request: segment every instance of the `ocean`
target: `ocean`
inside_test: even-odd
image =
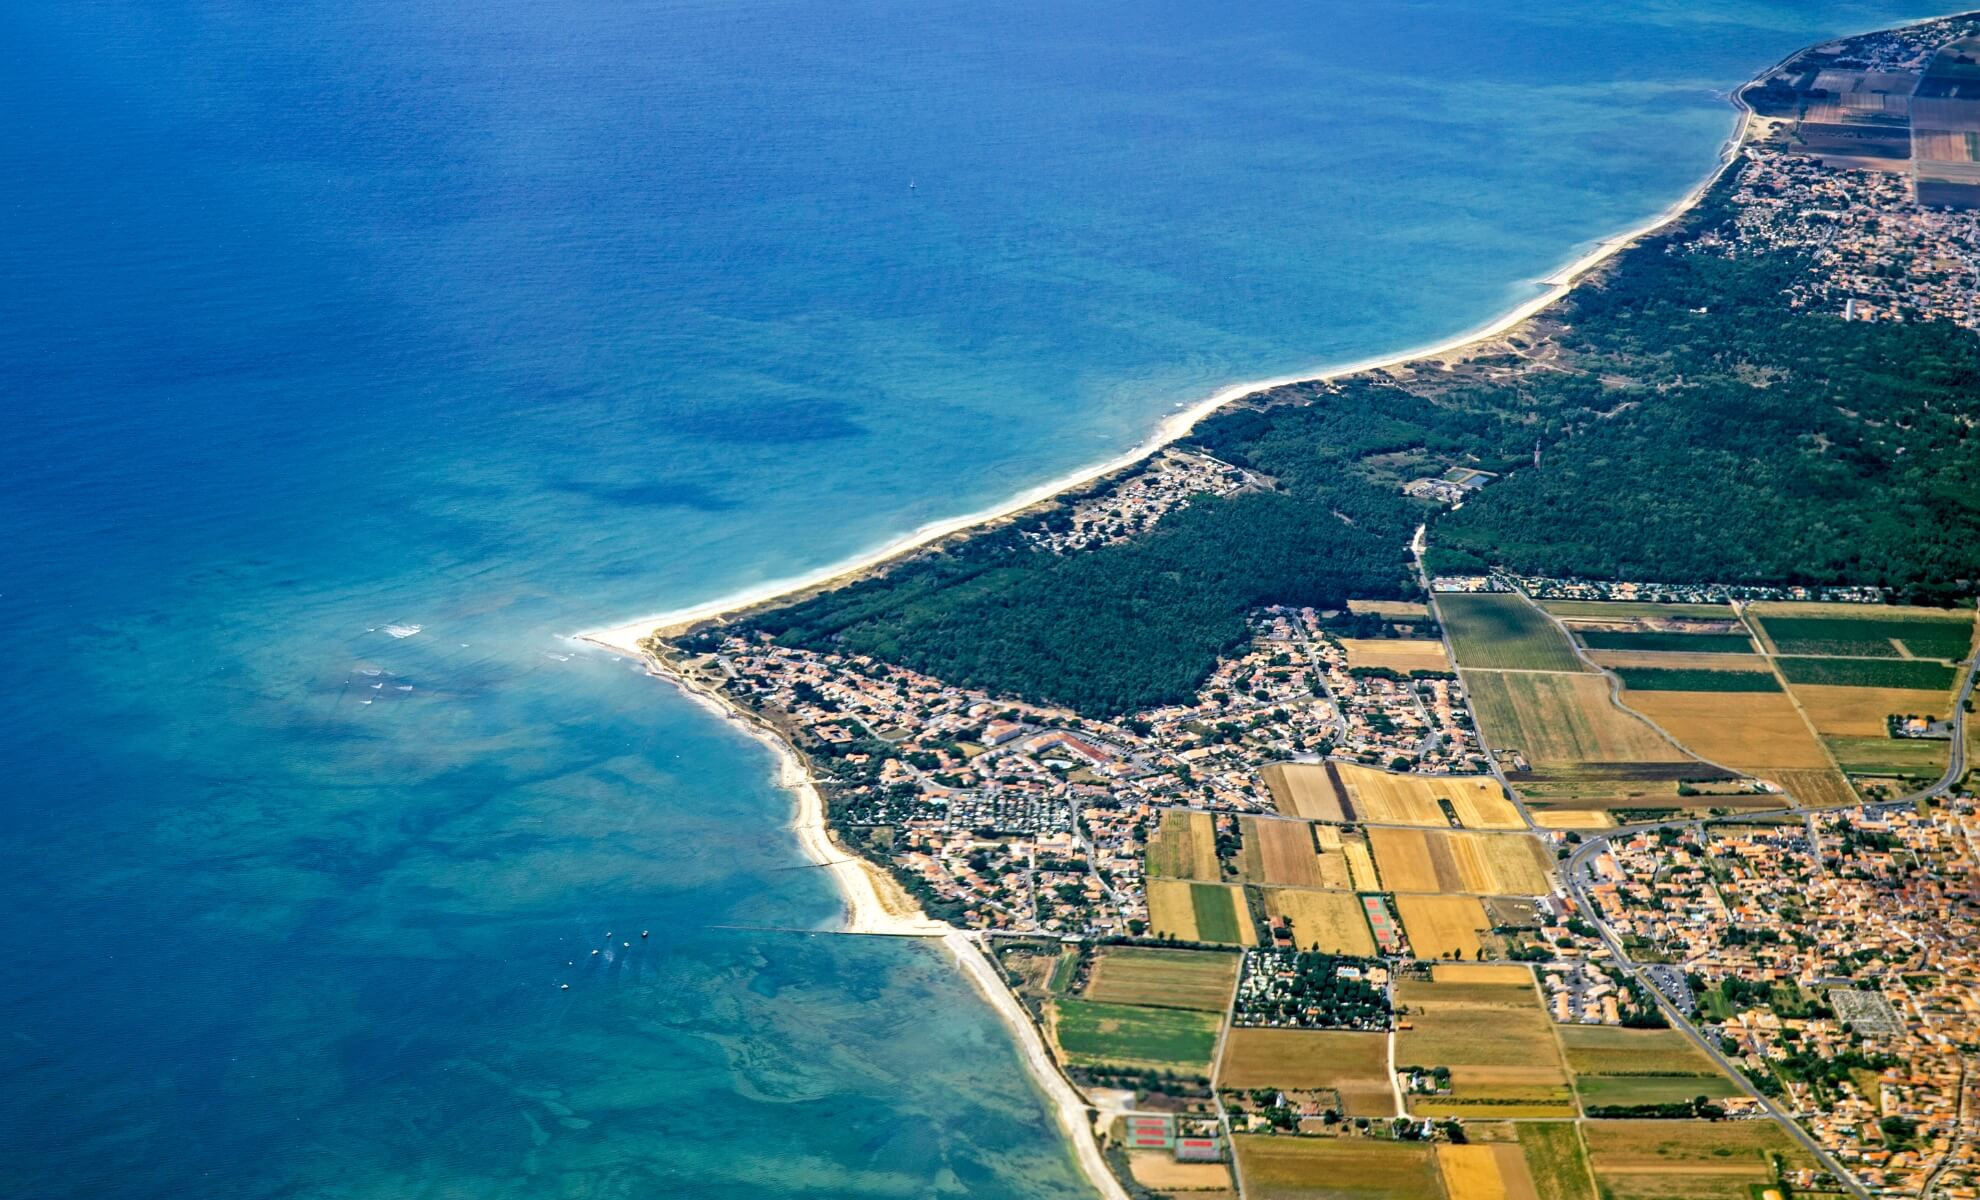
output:
[[[1896,0],[1173,4],[361,0],[15,0],[0,12],[0,479],[0,604],[11,674],[0,696],[0,1192],[20,1197],[1076,1196],[1088,1193],[1003,1028],[934,947],[823,934],[839,901],[797,852],[768,751],[572,633],[799,575],[1123,450],[1176,408],[1231,382],[1365,358],[1462,332],[1533,294],[1536,279],[1687,192],[1734,124],[1722,92],[1803,43],[1931,12]]]

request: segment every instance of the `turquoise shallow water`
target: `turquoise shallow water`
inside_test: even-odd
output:
[[[1405,348],[1479,324],[1589,242],[1660,209],[1707,169],[1732,118],[1715,93],[1804,41],[1921,12],[1901,3],[1252,5],[849,5],[633,3],[21,3],[0,12],[0,273],[0,472],[0,613],[12,635],[0,713],[0,887],[0,1189],[17,1196],[1078,1195],[1083,1190],[1004,1033],[929,948],[733,928],[829,925],[838,901],[797,855],[767,753],[608,656],[574,650],[567,633],[803,572],[1133,444],[1170,409],[1228,382]]]

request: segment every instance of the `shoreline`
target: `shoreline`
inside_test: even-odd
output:
[[[1329,382],[1363,373],[1445,357],[1479,345],[1511,331],[1567,296],[1586,276],[1644,238],[1657,233],[1690,212],[1736,159],[1750,128],[1753,113],[1739,97],[1750,82],[1728,94],[1738,116],[1736,127],[1720,146],[1716,166],[1680,198],[1643,223],[1598,241],[1588,252],[1536,281],[1544,290],[1480,326],[1437,342],[1342,365],[1232,384],[1164,418],[1149,437],[1128,450],[1103,461],[1078,468],[975,512],[929,522],[850,559],[795,577],[767,582],[706,602],[572,635],[576,640],[639,658],[648,657],[639,642],[657,634],[677,634],[700,622],[733,616],[804,592],[828,590],[942,539],[999,521],[1113,473],[1137,465],[1190,434],[1201,421],[1238,402],[1272,389],[1306,383]]]
[[[927,916],[904,891],[892,906],[883,895],[900,889],[877,865],[835,843],[826,823],[823,796],[794,746],[756,716],[642,648],[634,653],[649,674],[676,686],[693,703],[741,727],[745,735],[769,748],[777,760],[776,784],[797,798],[791,829],[803,854],[813,865],[830,870],[842,903],[842,927],[830,932],[939,940],[966,979],[1009,1031],[1025,1068],[1053,1110],[1078,1167],[1104,1200],[1131,1200],[1107,1164],[1093,1125],[1092,1107],[1060,1069],[1041,1033],[984,953],[975,934]]]

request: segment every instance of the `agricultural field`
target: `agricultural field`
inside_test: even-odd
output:
[[[1844,772],[1854,776],[1938,779],[1949,763],[1950,740],[1900,739],[1884,738],[1830,738],[1825,741]]]
[[[1250,1200],[1446,1200],[1431,1145],[1367,1139],[1327,1139],[1240,1135],[1232,1140]]]
[[[1776,660],[1782,674],[1790,683],[1858,688],[1886,688],[1922,691],[1950,692],[1960,677],[1956,668],[1939,662],[1918,659],[1808,658],[1783,657]]]
[[[1596,1200],[1578,1125],[1571,1122],[1521,1122],[1517,1128],[1517,1138],[1533,1181],[1536,1200]]]
[[[1773,1182],[1772,1155],[1781,1155],[1791,1167],[1807,1165],[1809,1158],[1772,1120],[1716,1122],[1654,1120],[1593,1121],[1582,1126],[1590,1161],[1604,1194],[1614,1200],[1752,1200],[1754,1186]]]
[[[1223,1163],[1209,1162],[1179,1162],[1167,1151],[1134,1151],[1127,1154],[1129,1173],[1137,1184],[1159,1193],[1184,1193],[1207,1200],[1218,1200],[1232,1195],[1229,1167]]]
[[[1635,1030],[1604,1026],[1565,1026],[1558,1029],[1569,1067],[1584,1106],[1619,1106],[1686,1102],[1701,1095],[1714,1098],[1740,1095],[1742,1089],[1683,1035],[1673,1030]]]
[[[1450,823],[1443,806],[1448,803],[1462,827],[1482,829],[1525,829],[1515,806],[1505,798],[1501,785],[1492,776],[1437,776],[1391,773],[1357,764],[1330,764],[1346,795],[1353,820],[1382,824],[1405,824],[1446,829]]]
[[[1359,957],[1373,957],[1377,951],[1359,898],[1354,892],[1280,888],[1268,888],[1260,890],[1269,917],[1290,923],[1295,945],[1300,948]]]
[[[1385,889],[1396,892],[1463,893],[1502,895],[1533,895],[1550,890],[1548,857],[1539,839],[1528,835],[1373,827],[1367,833]]]
[[[1777,693],[1783,691],[1779,679],[1771,672],[1763,670],[1723,670],[1654,666],[1623,666],[1614,669],[1626,688],[1633,692],[1642,691],[1754,693]]]
[[[1360,615],[1373,615],[1395,620],[1427,619],[1429,614],[1426,604],[1404,601],[1351,599],[1347,603],[1350,612]]]
[[[1741,671],[1771,673],[1770,658],[1757,654],[1739,655],[1662,651],[1613,650],[1594,650],[1588,656],[1598,666],[1611,669],[1632,668],[1699,670],[1721,672]]]
[[[1403,639],[1379,638],[1373,639],[1341,638],[1341,643],[1346,653],[1349,667],[1386,669],[1406,674],[1413,671],[1423,671],[1443,673],[1452,670],[1441,640],[1419,638]]]
[[[1886,717],[1896,714],[1914,714],[1937,720],[1950,716],[1954,697],[1951,691],[1920,691],[1890,688],[1796,685],[1791,689],[1817,734],[1831,737],[1884,738],[1888,736]]]
[[[1584,647],[1593,650],[1672,652],[1723,655],[1751,655],[1756,653],[1752,638],[1740,633],[1697,633],[1645,630],[1574,629],[1573,632]]]
[[[1535,1200],[1535,1188],[1522,1149],[1516,1144],[1439,1144],[1435,1149],[1448,1200]]]
[[[1784,692],[1639,691],[1633,688],[1626,691],[1622,701],[1659,725],[1693,753],[1717,763],[1783,784],[1782,771],[1833,771],[1833,763],[1823,745],[1810,730],[1791,697]]]
[[[1361,837],[1342,837],[1341,849],[1348,866],[1352,887],[1358,891],[1379,891],[1381,886],[1374,859],[1367,842]]]
[[[1394,989],[1399,1023],[1409,1027],[1398,1032],[1395,1053],[1398,1066],[1449,1067],[1452,1080],[1450,1095],[1410,1097],[1411,1112],[1424,1116],[1509,1117],[1575,1115],[1567,1072],[1561,1061],[1553,1030],[1529,975],[1523,982],[1491,982],[1461,968],[1450,968],[1444,979],[1404,979]]]
[[[1565,620],[1655,620],[1664,619],[1735,620],[1737,616],[1729,605],[1704,603],[1667,603],[1616,601],[1549,600],[1538,602],[1542,609]]]
[[[1163,811],[1160,824],[1149,838],[1146,854],[1147,874],[1152,877],[1217,881],[1221,874],[1216,847],[1214,821],[1210,813],[1180,809],[1171,809]]]
[[[1749,609],[1779,654],[1963,660],[1970,651],[1975,626],[1971,611],[1837,605],[1758,603]]]
[[[1170,936],[1183,941],[1210,942],[1237,945],[1255,945],[1255,934],[1240,887],[1150,878],[1147,882],[1150,930],[1157,937]]]
[[[1342,822],[1355,820],[1348,808],[1345,792],[1332,771],[1333,763],[1278,763],[1265,766],[1259,773],[1280,812],[1311,820]]]
[[[1050,1030],[1066,1061],[1074,1065],[1151,1068],[1207,1077],[1223,1015],[1182,1009],[1134,1006],[1065,999],[1052,1002],[1048,1007]]]
[[[1332,1090],[1339,1095],[1344,1113],[1351,1117],[1389,1117],[1396,1113],[1395,1094],[1389,1075],[1387,1033],[1246,1028],[1233,1028],[1226,1036],[1217,1080],[1219,1087],[1243,1090],[1257,1088]]]
[[[1687,761],[1686,756],[1645,722],[1616,708],[1610,698],[1608,679],[1596,674],[1577,675],[1476,672],[1467,677],[1475,713],[1487,743],[1495,749],[1518,749],[1537,767],[1577,768],[1593,764],[1675,764]]]
[[[1398,894],[1395,899],[1399,917],[1414,954],[1419,959],[1475,960],[1490,934],[1491,923],[1477,897]]]
[[[1551,620],[1522,597],[1504,594],[1442,594],[1435,601],[1460,666],[1468,670],[1489,669],[1582,672],[1588,669],[1577,657],[1569,640]]]
[[[1240,955],[1213,952],[1114,946],[1101,949],[1089,973],[1081,998],[1095,1002],[1193,1009],[1222,1013],[1226,1009],[1238,976]]]
[[[1245,817],[1240,822],[1244,837],[1243,876],[1249,882],[1283,886],[1342,888],[1350,886],[1345,856],[1337,849],[1324,853],[1316,847],[1314,826],[1298,821]]]

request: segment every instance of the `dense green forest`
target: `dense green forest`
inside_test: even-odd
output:
[[[1646,241],[1553,310],[1566,369],[1363,377],[1340,384],[1288,386],[1203,422],[1189,443],[1276,480],[1276,490],[1200,499],[1133,542],[1062,556],[1033,548],[1020,534],[1030,524],[1064,522],[1060,509],[912,558],[878,577],[751,619],[787,645],[870,653],[960,684],[1107,715],[1189,698],[1219,656],[1245,638],[1244,613],[1267,603],[1337,607],[1348,597],[1393,598],[1417,591],[1405,546],[1417,522],[1432,520],[1432,568],[1686,582],[1885,583],[1909,600],[1951,600],[1980,580],[1980,436],[1980,337],[1949,324],[1851,322],[1787,309],[1782,286],[1808,264],[1789,254],[1732,258],[1686,251],[1685,243],[1728,219],[1729,182],[1720,183],[1678,231]],[[1505,475],[1448,513],[1402,495],[1401,482],[1462,463]]]

